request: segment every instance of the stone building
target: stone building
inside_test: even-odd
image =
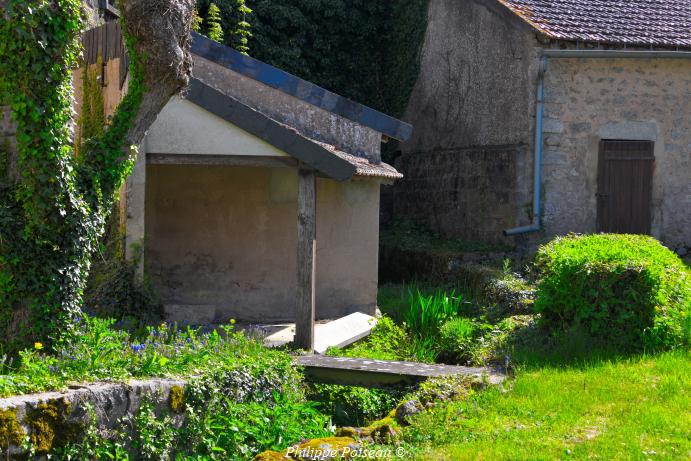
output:
[[[394,217],[414,217],[444,236],[516,244],[532,244],[563,233],[620,232],[649,233],[676,249],[691,246],[691,11],[688,0],[675,0],[611,2],[602,0],[430,0],[428,28],[421,54],[421,71],[404,118],[416,127],[412,137],[402,144],[396,166],[406,177],[395,188]]]
[[[143,267],[157,291],[169,319],[198,324],[234,319],[257,322],[298,320],[297,336],[301,336],[300,325],[310,325],[311,317],[334,318],[357,312],[373,314],[376,309],[380,187],[402,177],[395,169],[381,161],[381,138],[408,139],[412,126],[344,98],[195,33],[192,46],[194,65],[192,83],[182,96],[171,99],[153,123],[139,149],[139,159],[121,197],[121,215],[129,257],[143,256]],[[127,60],[116,23],[111,22],[90,31],[84,36],[85,62],[90,67],[101,65],[105,111],[111,114],[127,85]],[[80,72],[75,73],[76,96],[81,96]]]

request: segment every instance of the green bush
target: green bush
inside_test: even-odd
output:
[[[585,328],[595,337],[606,338],[608,342],[628,348],[653,347],[672,347],[689,343],[691,326],[690,310],[691,300],[691,281],[687,267],[675,254],[650,236],[600,234],[585,236],[570,235],[558,238],[540,248],[536,257],[536,266],[540,274],[535,310],[542,314],[543,321],[554,330],[563,331],[574,327]]]
[[[476,322],[470,319],[460,317],[451,320],[442,325],[440,332],[440,345],[442,349],[441,358],[445,361],[462,361],[467,358],[468,353],[471,349],[475,339],[480,331],[480,329]]]
[[[329,348],[327,355],[334,356],[364,358],[376,360],[412,360],[426,362],[433,362],[438,354],[434,337],[421,337],[410,334],[403,326],[396,324],[390,317],[382,316],[368,337],[345,349]]]

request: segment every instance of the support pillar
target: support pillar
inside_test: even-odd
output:
[[[296,325],[295,346],[312,352],[314,348],[315,298],[316,229],[316,176],[313,170],[304,168],[301,164],[298,173],[298,197],[297,288]]]

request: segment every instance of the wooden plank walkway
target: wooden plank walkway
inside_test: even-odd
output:
[[[499,384],[504,381],[505,375],[499,371],[488,368],[416,363],[412,362],[386,361],[355,358],[333,357],[318,355],[307,355],[296,358],[297,363],[304,367],[306,377],[312,381],[327,384],[335,384],[368,387],[381,387],[404,384],[414,384],[432,377],[460,375],[484,378],[491,384]]]

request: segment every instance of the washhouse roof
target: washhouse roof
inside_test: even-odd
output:
[[[193,77],[185,99],[262,140],[329,177],[338,180],[347,180],[356,176],[398,179],[403,177],[399,172],[385,163],[374,163],[365,158],[352,155],[342,151],[331,145],[307,137],[291,127],[276,121],[251,107]]]
[[[412,133],[412,126],[402,121],[322,88],[317,85],[263,62],[239,52],[232,48],[209,39],[197,33],[193,33],[192,52],[197,55],[240,74],[320,108],[367,127],[389,137],[402,141],[408,140]]]

